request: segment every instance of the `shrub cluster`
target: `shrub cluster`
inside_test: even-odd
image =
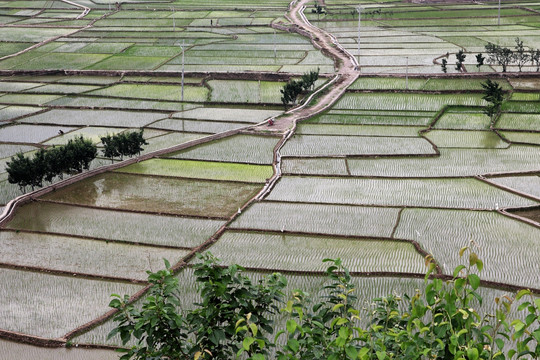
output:
[[[108,135],[100,138],[105,149],[102,150],[104,157],[110,158],[112,162],[115,157],[120,157],[122,161],[124,156],[131,157],[135,155],[140,155],[140,152],[144,150],[141,146],[149,144],[143,137],[143,129],[138,130],[140,131],[124,132],[114,135]]]
[[[74,139],[70,139],[66,145],[47,149],[41,149],[36,152],[33,157],[25,157],[22,152],[17,153],[7,164],[8,180],[10,184],[18,184],[22,192],[25,192],[27,186],[31,186],[33,191],[36,187],[42,187],[44,181],[50,182],[58,175],[61,179],[64,174],[80,173],[84,170],[88,170],[92,161],[97,157],[97,148],[91,141],[80,136]]]
[[[321,301],[312,304],[308,293],[297,289],[289,301],[285,301],[283,292],[287,283],[286,278],[279,274],[272,274],[255,283],[242,273],[242,268],[237,265],[222,268],[211,254],[199,255],[200,262],[194,265],[196,281],[199,286],[201,301],[194,310],[179,312],[180,288],[167,262],[166,269],[149,275],[149,281],[153,285],[141,308],[129,304],[129,296],[115,295],[109,306],[119,310],[114,319],[118,324],[108,336],[120,335],[125,345],[133,337],[137,345],[129,349],[120,349],[125,353],[121,359],[214,359],[227,360],[237,358],[256,360],[271,359],[285,360],[290,359],[360,360],[419,359],[500,360],[514,358],[540,358],[540,299],[533,297],[529,290],[521,290],[514,299],[508,296],[495,299],[497,306],[496,314],[481,315],[475,308],[483,302],[477,291],[480,285],[480,279],[476,272],[482,271],[483,263],[468,247],[460,250],[460,256],[469,251],[468,266],[460,265],[454,271],[452,280],[444,281],[437,277],[429,281],[428,276],[437,267],[429,256],[425,259],[429,269],[426,276],[424,294],[417,290],[413,297],[393,295],[375,299],[363,309],[357,308],[357,298],[351,276],[340,260],[326,259],[330,264],[326,272],[328,279]],[[521,300],[518,311],[525,311],[524,320],[509,321],[507,317],[514,300]],[[270,319],[279,311],[286,317],[285,328],[274,334],[274,325]]]
[[[282,94],[281,100],[286,107],[290,103],[295,103],[298,96],[307,90],[312,89],[319,76],[319,69],[316,71],[311,71],[302,75],[301,80],[296,80],[292,79],[288,81],[280,91]]]

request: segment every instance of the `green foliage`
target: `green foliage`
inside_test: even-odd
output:
[[[476,66],[478,70],[479,70],[482,65],[484,65],[485,58],[482,53],[478,53],[476,56],[477,65]]]
[[[443,72],[443,73],[447,73],[447,59],[444,59],[443,57],[442,61],[441,68]]]
[[[530,49],[529,52],[529,56],[532,64],[535,65],[536,65],[536,72],[539,72],[540,70],[540,49]]]
[[[43,181],[51,182],[57,176],[63,177],[64,174],[78,173],[89,169],[91,163],[97,155],[97,151],[96,147],[91,141],[80,136],[74,139],[69,140],[66,145],[59,147],[54,147],[47,150],[41,149],[36,152],[32,158],[26,158],[22,153],[18,153],[7,163],[8,181],[13,184],[18,184],[23,193],[25,190],[26,186],[31,186],[32,190],[43,185]]]
[[[127,352],[121,359],[231,359],[238,358],[258,360],[274,358],[281,360],[297,359],[302,360],[325,359],[335,360],[358,359],[365,360],[410,359],[502,360],[514,358],[540,358],[540,299],[534,297],[529,290],[521,290],[514,299],[508,296],[495,299],[497,306],[496,315],[481,315],[475,308],[484,302],[477,291],[481,284],[478,274],[483,268],[483,263],[468,246],[459,251],[460,257],[468,257],[467,265],[459,265],[454,271],[451,280],[444,281],[436,275],[430,281],[430,276],[438,268],[430,255],[426,257],[427,270],[424,293],[417,289],[413,297],[392,295],[375,299],[364,309],[356,308],[358,301],[349,271],[339,259],[324,259],[330,264],[326,272],[329,282],[323,289],[323,296],[313,305],[309,294],[297,289],[281,311],[286,317],[285,328],[277,332],[273,339],[268,338],[274,331],[269,315],[275,313],[283,299],[282,291],[286,285],[285,277],[275,273],[254,284],[242,273],[243,269],[237,265],[222,268],[211,254],[199,255],[200,263],[194,265],[196,278],[203,301],[193,310],[182,316],[178,311],[178,284],[169,267],[149,276],[152,287],[140,310],[136,310],[127,297],[115,296],[110,305],[120,311],[114,318],[120,323],[109,335],[119,334],[125,343],[134,337],[138,344]],[[512,303],[527,297],[531,299],[519,305],[518,311],[526,311],[525,320],[507,320]],[[517,345],[505,354],[505,345],[512,339]],[[368,326],[360,326],[360,317],[367,312]],[[275,352],[271,355],[270,349],[275,348]]]
[[[278,310],[277,303],[283,299],[282,289],[286,286],[286,279],[278,274],[272,274],[255,284],[241,272],[245,269],[236,265],[221,267],[210,253],[197,256],[201,262],[194,266],[195,274],[202,300],[195,309],[183,315],[179,312],[179,292],[177,279],[173,275],[166,261],[166,269],[153,273],[149,273],[149,281],[152,285],[150,292],[144,301],[141,310],[136,309],[129,301],[129,296],[122,297],[115,295],[109,305],[119,310],[114,319],[120,324],[110,332],[109,337],[119,334],[125,345],[133,336],[138,344],[124,354],[123,359],[169,358],[174,359],[231,359],[245,352],[252,359],[264,358],[273,344],[266,336],[274,331],[272,322],[268,317]]]
[[[531,58],[530,59],[530,54],[526,51],[523,45],[523,41],[520,40],[518,36],[515,39],[516,44],[515,49],[515,53],[514,58],[518,66],[519,72],[523,71],[522,70],[523,65],[527,63]]]
[[[466,55],[463,49],[460,49],[456,55],[456,60],[457,58],[455,70],[462,72],[463,70],[463,62],[465,61]]]
[[[515,55],[511,49],[490,43],[484,46],[489,57],[488,59],[489,63],[493,64],[497,64],[503,67],[502,68],[503,72],[506,72],[507,66],[515,60]]]
[[[309,89],[312,89],[319,76],[319,69],[316,71],[311,71],[301,76],[301,80],[290,80],[280,91],[282,94],[281,100],[285,107],[290,103],[295,103],[298,96]]]
[[[140,152],[144,150],[141,146],[149,144],[144,138],[143,135],[144,130],[140,129],[139,131],[129,132],[123,132],[116,135],[107,135],[100,138],[104,147],[102,151],[104,156],[112,160],[116,157],[120,157],[122,160],[125,155],[131,157],[135,155],[140,155]]]
[[[493,122],[495,117],[499,112],[501,108],[503,100],[503,91],[501,87],[498,83],[491,80],[487,78],[486,82],[481,84],[484,90],[484,96],[481,98],[489,103],[489,105],[485,106],[483,110],[484,114],[490,117],[491,121]]]

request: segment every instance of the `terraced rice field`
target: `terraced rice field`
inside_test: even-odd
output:
[[[424,255],[431,254],[447,276],[462,260],[458,249],[469,244],[485,263],[480,291],[485,300],[481,309],[494,312],[494,300],[507,287],[528,287],[539,293],[540,185],[540,83],[534,64],[526,63],[523,70],[531,74],[493,77],[506,93],[501,112],[493,121],[483,113],[482,85],[486,74],[502,71],[496,63],[476,67],[475,57],[489,41],[512,48],[518,35],[527,48],[540,48],[538,4],[532,2],[502,3],[500,27],[495,4],[424,4],[364,1],[359,40],[357,4],[347,0],[325,0],[326,15],[313,14],[310,2],[304,14],[313,25],[330,32],[359,65],[354,71],[324,52],[307,37],[290,30],[286,0],[242,0],[154,2],[102,2],[80,1],[90,12],[67,2],[0,1],[0,207],[7,213],[0,226],[0,330],[16,333],[20,340],[35,337],[68,340],[80,347],[72,350],[35,347],[0,338],[0,358],[115,359],[119,356],[106,349],[80,349],[86,346],[121,345],[120,337],[106,338],[114,323],[104,315],[112,293],[133,295],[145,288],[147,270],[160,270],[166,258],[178,269],[182,309],[190,309],[199,298],[191,266],[195,253],[210,250],[226,264],[237,263],[247,268],[247,275],[257,280],[270,271],[284,271],[289,279],[287,296],[298,287],[319,297],[325,295],[324,258],[341,258],[352,272],[361,308],[377,297],[393,293],[410,295],[423,286]],[[19,151],[30,157],[37,149],[60,146],[79,134],[97,144],[99,155],[91,164],[92,173],[55,178],[46,190],[29,195],[11,212],[10,201],[23,194],[17,185],[8,183],[7,163]],[[314,114],[316,106],[329,100],[322,94],[289,116],[281,101],[283,84],[317,68],[321,71],[315,89],[327,83],[337,71],[359,78],[322,111]],[[101,136],[141,130],[148,142],[138,159],[103,158]],[[484,74],[461,76],[454,67],[456,51],[465,50],[465,72]],[[449,76],[442,76],[441,59],[447,59]],[[289,120],[299,113],[306,118],[296,124]],[[332,83],[324,92],[336,91]],[[279,313],[274,321],[285,322]],[[265,125],[275,118],[275,127]]]

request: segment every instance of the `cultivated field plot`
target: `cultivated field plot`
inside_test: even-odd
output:
[[[513,284],[538,288],[540,284],[537,274],[540,270],[537,258],[538,254],[532,249],[537,249],[538,237],[540,230],[530,225],[519,222],[493,212],[428,209],[405,209],[402,213],[395,235],[398,238],[414,239],[438,260],[445,273],[451,273],[456,265],[461,261],[456,250],[473,242],[473,248],[484,261],[486,265],[482,273],[484,279],[496,282]]]
[[[395,137],[344,136],[295,135],[282,149],[281,154],[285,157],[317,157],[340,156],[365,156],[406,155],[435,155],[436,153],[432,145],[424,139],[417,137],[413,138]]]
[[[116,278],[139,280],[143,281],[147,279],[146,269],[157,269],[162,267],[163,259],[167,259],[172,263],[176,263],[189,252],[185,250],[163,249],[146,246],[131,246],[127,244],[113,243],[55,235],[34,234],[25,232],[4,231],[0,233],[0,244],[2,251],[0,262],[37,268],[47,263],[47,269],[73,273],[86,274]]]
[[[271,166],[259,165],[252,165],[233,163],[226,163],[169,159],[153,159],[131,165],[120,170],[117,172],[185,178],[203,179],[221,181],[230,181],[254,183],[264,183],[272,176],[273,170]]]
[[[273,160],[273,150],[280,138],[269,136],[239,135],[218,140],[175,153],[167,155],[172,158],[208,161],[233,162],[252,164],[271,164]]]
[[[111,293],[127,293],[132,294],[142,289],[142,286],[133,284],[85,279],[81,278],[51,275],[35,272],[5,269],[1,269],[0,273],[2,293],[0,300],[2,307],[0,319],[0,328],[13,331],[49,338],[56,338],[62,336],[77,327],[91,321],[108,310],[107,306]]]
[[[212,89],[200,78],[186,78],[186,101],[180,102],[181,79],[177,77],[165,77],[77,76],[61,77],[52,75],[35,77],[27,76],[12,76],[0,82],[1,87],[9,101],[0,106],[0,117],[3,122],[0,128],[0,145],[4,149],[0,155],[0,205],[5,204],[20,194],[18,189],[5,181],[7,177],[5,167],[11,156],[20,151],[29,156],[40,147],[63,145],[69,140],[81,135],[99,146],[98,156],[102,155],[100,137],[143,128],[148,144],[143,147],[145,153],[171,147],[217,133],[251,126],[283,112],[278,107],[241,104],[235,107],[222,107],[218,104],[207,105]],[[279,93],[280,81],[264,82],[276,92],[274,99]],[[256,81],[234,80],[234,86],[256,84]],[[107,160],[99,158],[92,164],[92,168],[107,164]],[[227,86],[227,80],[211,80],[223,87]],[[22,105],[9,105],[11,101]],[[54,103],[44,103],[53,99]]]
[[[335,35],[342,46],[351,54],[357,58],[363,74],[408,73],[428,74],[441,73],[441,57],[448,60],[447,72],[456,74],[455,63],[456,59],[454,54],[463,49],[466,55],[465,63],[465,72],[487,72],[500,71],[500,66],[491,64],[476,66],[475,54],[485,51],[484,46],[489,42],[509,47],[515,46],[515,37],[519,36],[527,47],[536,48],[540,46],[537,23],[540,19],[537,13],[531,7],[536,3],[503,4],[500,13],[500,25],[498,26],[498,12],[496,4],[445,4],[441,3],[426,5],[371,2],[363,4],[360,31],[358,31],[358,13],[355,8],[358,4],[350,1],[326,2],[326,13],[321,16],[309,13],[310,21],[315,25],[325,29]],[[410,89],[420,89],[424,86],[421,81],[414,81],[410,83]],[[529,63],[525,65],[525,71],[533,71],[537,69]],[[402,79],[397,88],[405,88],[405,83]],[[517,71],[517,67],[510,66],[508,71]],[[444,86],[437,89],[444,90]]]
[[[390,237],[393,227],[397,224],[399,209],[395,208],[367,207],[355,206],[281,202],[265,201],[254,204],[229,226],[234,229],[246,229],[266,231],[278,231],[294,233],[308,233],[332,235],[366,237]]]
[[[133,295],[145,287],[146,271],[162,269],[164,258],[180,268],[181,307],[188,310],[199,300],[191,266],[196,252],[210,250],[226,264],[237,263],[248,268],[248,275],[255,280],[276,269],[288,273],[287,297],[298,287],[319,297],[324,295],[324,258],[341,258],[354,275],[360,307],[369,306],[373,298],[393,293],[410,295],[423,286],[424,256],[431,253],[445,275],[464,260],[458,257],[459,248],[470,244],[486,265],[481,277],[496,284],[539,288],[539,219],[540,82],[536,76],[496,78],[506,95],[501,114],[493,122],[483,111],[482,77],[441,76],[441,60],[448,60],[448,72],[455,74],[456,51],[465,50],[465,72],[500,72],[500,66],[488,64],[476,67],[475,57],[489,41],[512,48],[519,36],[527,49],[540,48],[540,5],[528,1],[502,5],[500,27],[494,4],[418,4],[381,1],[364,2],[359,37],[357,4],[349,0],[325,0],[326,14],[316,15],[310,2],[305,14],[313,24],[332,33],[346,50],[358,59],[360,77],[330,109],[300,122],[282,147],[281,125],[282,90],[286,81],[318,68],[322,74],[315,86],[325,83],[341,64],[327,57],[306,37],[284,29],[291,25],[285,17],[288,0],[228,0],[153,2],[80,1],[81,7],[67,2],[20,1],[0,2],[0,190],[0,208],[21,193],[17,185],[9,184],[5,165],[18,151],[30,156],[38,149],[61,145],[81,134],[98,146],[99,155],[91,169],[119,161],[103,158],[101,136],[144,129],[144,153],[173,148],[165,153],[61,187],[22,206],[0,227],[0,330],[57,339],[107,313],[111,293]],[[109,359],[109,352],[42,352],[0,339],[0,345],[9,355],[23,353],[28,358],[81,359]],[[106,339],[114,324],[109,320],[70,339],[75,344],[122,345],[119,338]],[[484,309],[494,311],[494,298],[503,294],[502,290],[481,288]],[[277,127],[256,126],[276,117]],[[537,70],[529,61],[523,71]]]
[[[152,4],[152,10],[143,4],[123,5],[119,11],[102,6],[106,11],[93,11],[81,19],[74,19],[81,13],[75,12],[54,14],[47,11],[39,11],[40,14],[21,14],[8,23],[19,26],[6,29],[0,37],[0,41],[10,41],[3,55],[12,55],[33,45],[40,45],[27,52],[0,61],[0,69],[28,70],[37,69],[143,70],[174,71],[202,71],[226,72],[243,71],[256,71],[301,73],[319,67],[323,73],[334,73],[334,63],[313,47],[308,39],[297,34],[271,29],[270,24],[277,18],[284,15],[287,5],[279,4],[280,10],[270,9],[241,9],[234,5],[235,10],[216,11],[208,4],[198,4],[207,7],[207,11],[187,11],[186,3],[176,4]],[[89,2],[90,7],[100,6]]]
[[[288,176],[281,179],[267,199],[275,201],[303,202],[314,203],[359,205],[427,207],[442,208],[452,208],[495,209],[497,203],[501,207],[516,207],[537,205],[537,202],[494,188],[476,179],[378,179],[306,177]]]
[[[45,233],[69,235],[117,242],[152,245],[168,247],[190,248],[200,245],[216,232],[224,221],[188,217],[168,216],[129,212],[122,212],[38,201],[24,206],[6,226],[11,229]]]
[[[254,184],[226,182],[218,182],[203,180],[194,180],[144,176],[118,173],[106,173],[76,183],[70,186],[44,196],[44,200],[55,201],[67,204],[72,204],[104,208],[108,208],[157,213],[215,218],[226,218],[232,215],[246,201],[257,193],[261,186]]]
[[[370,272],[388,271],[422,273],[425,268],[423,258],[410,243],[404,242],[372,240],[368,239],[342,239],[327,237],[295,236],[291,235],[227,232],[221,237],[219,242],[212,247],[212,253],[222,260],[225,264],[233,264],[238,263],[248,267],[264,268],[276,270],[311,271],[324,271],[328,265],[321,262],[320,255],[323,251],[328,258],[341,258],[347,263],[351,271]],[[256,255],[243,251],[248,245],[259,249]]]

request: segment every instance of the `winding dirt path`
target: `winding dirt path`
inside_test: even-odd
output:
[[[276,120],[273,126],[263,125],[254,128],[254,130],[259,130],[283,133],[295,127],[296,122],[313,116],[325,110],[331,106],[343,95],[345,91],[358,77],[359,73],[356,69],[356,60],[340,46],[332,35],[321,29],[311,24],[303,14],[306,4],[313,0],[300,0],[291,6],[289,13],[286,16],[294,25],[288,30],[297,32],[305,36],[310,36],[314,45],[324,53],[332,57],[335,61],[338,67],[336,77],[332,80],[331,84],[323,89],[318,91],[314,95],[319,97],[314,105],[310,105],[311,96],[305,103],[307,105],[294,108],[290,110]]]

